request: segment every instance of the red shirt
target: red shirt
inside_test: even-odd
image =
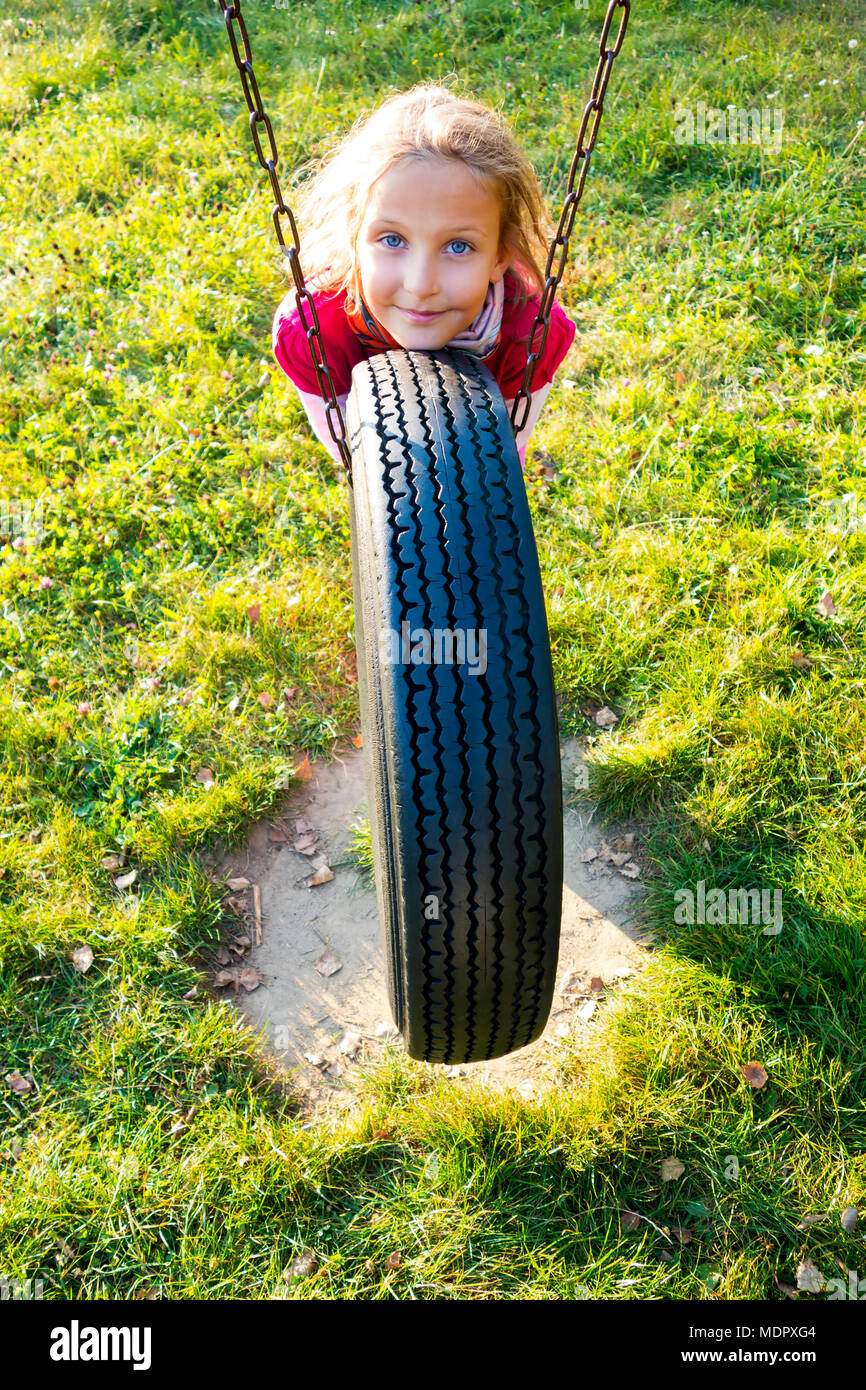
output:
[[[505,298],[499,343],[485,363],[498,383],[504,399],[511,400],[516,396],[522,382],[526,364],[528,339],[540,301],[539,294],[529,295],[521,310],[516,305],[519,288],[516,278],[509,270],[505,277]],[[351,389],[351,371],[357,363],[385,349],[365,348],[348,321],[345,306],[346,292],[326,296],[320,291],[312,291],[336,395],[343,395]],[[309,348],[295,304],[295,290],[293,286],[276,309],[272,329],[272,346],[277,363],[300,391],[319,394],[319,389]],[[537,388],[551,382],[575,337],[577,327],[565,314],[558,302],[554,301],[543,355],[536,364],[533,387]]]

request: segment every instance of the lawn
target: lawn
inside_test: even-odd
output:
[[[866,488],[864,482],[866,9],[858,0],[832,7],[802,0],[634,0],[559,293],[579,329],[528,451],[526,478],[547,599],[562,736],[583,739],[591,769],[587,803],[646,824],[647,920],[659,943],[649,967],[562,1056],[556,1094],[539,1102],[465,1094],[437,1069],[392,1050],[370,1079],[364,1110],[339,1126],[303,1125],[290,1079],[269,1065],[205,974],[227,926],[224,892],[200,859],[217,842],[239,846],[250,824],[282,804],[301,760],[329,757],[358,733],[347,489],[270,354],[270,319],[288,285],[275,248],[269,184],[252,151],[246,109],[218,5],[188,0],[35,0],[0,21],[4,295],[0,308],[0,1033],[0,1275],[43,1280],[46,1298],[533,1299],[779,1299],[826,1299],[820,1281],[866,1273],[866,991],[866,640]],[[555,223],[596,60],[604,4],[315,0],[290,10],[244,0],[257,78],[278,139],[282,183],[389,92],[458,72],[474,97],[502,109],[536,167]],[[677,106],[781,110],[782,145],[678,141]],[[712,909],[691,922],[681,904],[699,885],[780,893],[781,930],[771,934]],[[619,718],[611,731],[592,718],[606,704]]]

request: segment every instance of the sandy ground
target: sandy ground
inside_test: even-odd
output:
[[[351,749],[329,762],[313,762],[310,779],[293,789],[281,814],[255,825],[242,852],[212,856],[211,873],[249,880],[235,897],[253,904],[253,885],[259,886],[262,927],[260,945],[255,939],[240,965],[262,972],[259,988],[230,995],[269,1056],[289,1072],[310,1116],[338,1115],[356,1106],[355,1082],[387,1047],[403,1048],[392,1022],[386,991],[375,893],[345,861],[353,824],[368,815],[362,751]],[[636,823],[599,827],[589,805],[568,806],[584,777],[580,744],[572,738],[562,746],[564,818],[564,883],[560,949],[554,1005],[545,1033],[535,1043],[503,1058],[441,1069],[464,1084],[513,1089],[528,1100],[554,1084],[558,1046],[575,1031],[590,1028],[608,1003],[646,963],[651,945],[637,914],[642,899],[640,829]],[[328,881],[308,886],[316,867],[326,861],[334,875]],[[324,952],[339,969],[325,976],[320,969]]]

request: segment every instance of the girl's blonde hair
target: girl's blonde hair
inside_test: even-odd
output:
[[[501,207],[500,245],[512,254],[511,270],[518,282],[522,307],[532,289],[542,294],[548,245],[554,234],[536,174],[497,112],[480,103],[460,96],[443,86],[424,82],[388,99],[371,114],[361,116],[337,145],[320,158],[301,166],[294,178],[295,189],[289,196],[298,225],[304,278],[310,288],[333,294],[343,291],[357,304],[361,294],[357,244],[369,193],[376,180],[404,158],[422,156],[463,162]]]

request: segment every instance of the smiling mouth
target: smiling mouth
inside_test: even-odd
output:
[[[439,316],[444,311],[426,312],[422,312],[405,309],[400,310],[411,319],[417,321],[426,321],[431,320]]]

